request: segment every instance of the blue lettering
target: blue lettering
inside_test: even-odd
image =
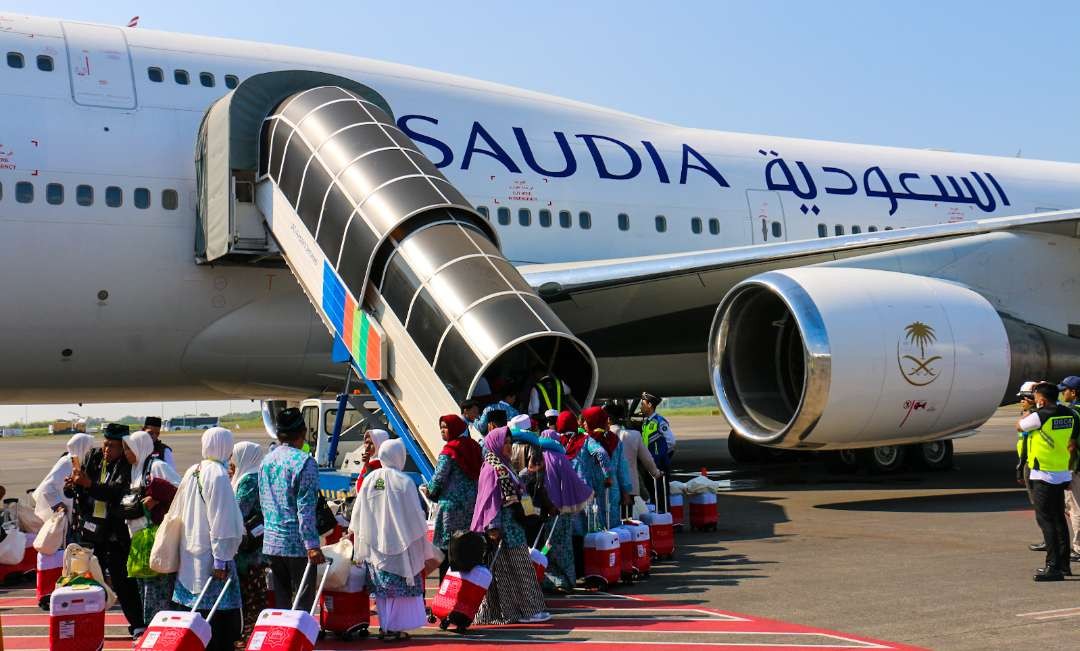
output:
[[[511,172],[520,174],[521,170],[505,151],[493,138],[479,122],[474,121],[462,162],[461,170],[469,170],[473,154],[482,154],[490,157],[498,161]],[[477,148],[477,138],[482,140],[490,149]]]
[[[642,164],[639,155],[628,145],[616,139],[604,136],[592,134],[575,134],[575,137],[580,138],[585,141],[596,166],[599,177],[603,179],[626,180],[635,177],[641,172]],[[631,166],[628,172],[621,174],[614,174],[610,172],[605,161],[596,144],[596,140],[602,140],[620,146],[630,159]]]
[[[576,172],[577,168],[576,160],[566,138],[565,134],[559,131],[553,132],[563,156],[565,165],[561,171],[546,170],[540,166],[536,159],[533,151],[523,130],[514,126],[513,130],[525,161],[532,170],[545,176],[562,178],[571,176]]]
[[[657,171],[658,177],[662,184],[666,184],[670,183],[670,180],[662,159],[652,143],[648,141],[643,140],[642,143],[650,157]]]
[[[413,130],[409,127],[409,121],[415,119],[437,125],[439,120],[426,116],[413,114],[401,116],[397,122],[399,128],[410,138],[419,143],[430,146],[439,151],[442,157],[439,161],[435,162],[436,168],[442,168],[451,164],[454,157],[451,148],[441,141],[433,137],[422,134]]]
[[[719,185],[723,187],[730,187],[728,183],[720,173],[699,153],[687,144],[682,144],[682,160],[680,176],[680,184],[686,184],[688,172],[691,169],[697,170],[703,172],[709,176]],[[700,165],[691,164],[688,159],[692,156]]]

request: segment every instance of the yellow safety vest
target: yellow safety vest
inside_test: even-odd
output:
[[[535,387],[539,392],[544,404],[544,409],[554,409],[561,412],[562,392],[563,382],[557,378],[551,377],[555,384],[556,400],[554,406],[542,381],[536,383]]]
[[[643,423],[642,430],[642,434],[644,443],[647,449],[651,438],[659,430],[659,424],[658,420],[650,418]]]
[[[1070,454],[1068,447],[1075,422],[1075,415],[1060,415],[1049,418],[1038,430],[1028,433],[1028,465],[1031,469],[1049,472],[1065,471],[1070,469]]]

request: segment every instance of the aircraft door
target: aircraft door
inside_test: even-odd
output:
[[[135,109],[136,97],[131,59],[123,30],[113,27],[67,22],[62,22],[67,47],[68,65],[73,99],[78,105],[125,109]]]
[[[777,192],[765,190],[747,190],[746,193],[751,224],[752,240],[754,244],[770,243],[783,241],[787,241],[787,232],[786,223],[780,197]]]

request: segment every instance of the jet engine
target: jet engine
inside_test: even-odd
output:
[[[1010,379],[1010,342],[1004,322],[986,298],[958,284],[927,277],[870,269],[809,267],[763,273],[740,282],[723,298],[712,324],[709,343],[709,368],[712,386],[726,418],[739,435],[758,444],[781,448],[842,449],[931,441],[976,428],[989,418],[1000,403]]]

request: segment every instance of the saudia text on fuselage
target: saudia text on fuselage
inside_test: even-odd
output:
[[[512,127],[513,145],[505,134],[502,142],[478,121],[473,121],[459,157],[448,143],[431,133],[439,124],[438,118],[417,114],[402,115],[397,121],[399,128],[417,143],[433,148],[438,154],[431,159],[439,169],[452,166],[468,171],[478,155],[494,160],[513,175],[530,171],[549,178],[567,178],[577,174],[594,172],[602,180],[625,181],[643,174],[654,175],[658,183],[687,185],[689,178],[708,179],[711,185],[720,189],[732,188],[723,173],[696,148],[684,142],[678,149],[679,162],[665,161],[654,143],[644,139],[631,144],[610,136],[592,133],[566,133],[555,129],[552,136],[560,152],[559,160],[539,163],[533,143],[522,127]],[[851,171],[829,164],[817,165],[795,160],[791,165],[775,150],[763,148],[747,153],[762,160],[762,185],[770,190],[788,193],[803,201],[802,212],[818,212],[813,200],[822,195],[857,195],[886,200],[889,215],[895,214],[902,201],[913,201],[972,205],[987,213],[1011,205],[1004,188],[991,172],[969,171],[966,175],[897,171],[892,181],[881,165],[871,165]],[[582,143],[588,151],[588,161],[579,161],[571,143]]]

